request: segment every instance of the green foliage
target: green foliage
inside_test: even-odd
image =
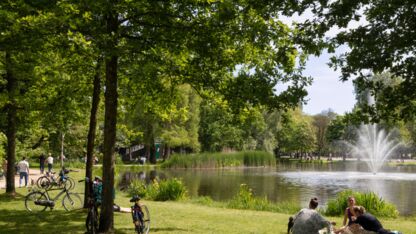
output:
[[[299,206],[289,203],[274,203],[270,202],[267,198],[259,198],[254,196],[251,188],[250,188],[245,184],[241,184],[240,189],[237,195],[236,195],[228,202],[226,206],[227,208],[240,209],[256,210],[263,211],[269,211],[282,213],[291,214],[295,213],[299,210]]]
[[[137,195],[143,198],[146,198],[148,193],[147,188],[149,187],[147,186],[146,186],[145,182],[141,180],[134,180],[128,185],[127,189],[127,193],[132,197],[135,195]]]
[[[389,217],[396,218],[399,214],[396,207],[392,204],[383,200],[381,197],[379,197],[373,192],[366,193],[354,192],[351,190],[346,190],[337,194],[336,198],[328,202],[325,212],[326,215],[335,216],[342,215],[345,213],[345,209],[348,207],[347,200],[348,197],[351,196],[355,197],[357,205],[363,206],[366,210],[368,212],[376,216],[383,217]]]
[[[314,150],[316,146],[316,137],[314,129],[312,123],[312,118],[302,113],[300,109],[296,109],[285,113],[285,114],[281,129],[277,132],[277,137],[279,145],[279,151],[288,153],[293,152],[302,152],[300,153],[310,152]]]
[[[171,200],[173,201],[185,199],[187,195],[187,191],[186,188],[182,182],[182,181],[176,178],[165,180],[160,181],[158,188],[158,192],[154,198],[154,200],[159,201],[164,201]]]
[[[257,151],[242,151],[244,152],[228,153],[205,153],[190,155],[184,155],[176,154],[162,164],[161,167],[166,168],[214,168],[227,167],[250,166],[274,166],[276,162],[273,154],[267,152]]]
[[[162,201],[175,201],[185,199],[187,196],[187,190],[182,181],[176,178],[171,178],[173,179],[163,180],[159,182],[155,181],[151,182],[153,183],[147,184],[141,180],[133,180],[128,187],[127,190],[130,196],[137,195],[141,196],[141,197],[149,200]]]

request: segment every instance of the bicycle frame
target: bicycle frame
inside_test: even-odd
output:
[[[64,187],[63,189],[55,189],[45,190],[45,192],[44,193],[48,200],[54,201],[54,202],[58,200],[63,194],[68,194],[68,190]],[[51,198],[48,192],[48,191],[52,191],[55,190],[61,190],[61,192],[60,192],[53,198]]]

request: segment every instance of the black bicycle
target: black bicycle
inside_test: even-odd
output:
[[[87,186],[89,193],[88,192],[89,195],[87,199],[87,204],[88,212],[85,225],[86,225],[87,233],[91,234],[95,234],[98,233],[99,222],[98,205],[95,201],[93,191],[93,181],[88,178],[84,179],[86,180],[80,180],[79,182],[83,182],[85,181],[85,186]]]
[[[139,234],[145,234],[149,233],[150,227],[150,213],[146,205],[140,203],[140,197],[136,195],[129,201],[134,203],[133,207],[132,205],[131,208],[131,212],[133,220],[133,222],[135,226],[135,231]]]
[[[73,189],[75,186],[75,182],[72,178],[67,175],[70,171],[71,172],[76,170],[70,170],[66,169],[63,167],[60,171],[58,176],[54,176],[55,172],[46,172],[46,175],[39,177],[36,182],[37,187],[43,189],[50,189],[54,187],[56,187],[60,188],[65,187],[69,190]]]
[[[83,201],[79,195],[75,193],[71,192],[65,186],[61,189],[52,189],[55,190],[61,190],[53,199],[49,194],[49,190],[39,191],[41,190],[34,190],[25,196],[25,206],[28,211],[33,212],[39,212],[43,211],[48,207],[52,210],[55,206],[57,201],[63,194],[63,198],[61,202],[64,209],[68,211],[76,209],[81,209],[83,206]]]

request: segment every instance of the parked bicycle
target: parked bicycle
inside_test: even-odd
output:
[[[98,207],[100,206],[100,201],[97,201],[97,198],[96,193],[101,193],[101,188],[98,187],[102,186],[101,179],[100,177],[95,177],[94,181],[90,180],[88,177],[84,179],[86,180],[81,180],[78,182],[85,182],[85,186],[87,187],[88,191],[87,204],[88,212],[85,224],[86,226],[87,232],[85,233],[93,234],[98,233],[99,221]]]
[[[149,233],[150,227],[150,214],[148,209],[146,205],[140,203],[140,196],[136,195],[129,201],[134,203],[135,204],[131,207],[131,211],[134,225],[135,225],[135,231],[139,234],[145,234]]]
[[[58,176],[54,176],[55,172],[51,172],[51,173],[47,172],[45,176],[40,176],[36,182],[37,187],[43,189],[50,189],[54,187],[56,187],[60,188],[65,187],[69,190],[73,189],[75,186],[75,182],[71,177],[67,176],[68,173],[75,170],[69,170],[64,167],[60,170]]]
[[[55,206],[58,200],[62,195],[63,197],[61,203],[65,210],[69,211],[76,209],[81,209],[83,206],[83,201],[81,197],[77,194],[69,191],[69,189],[65,186],[61,189],[54,189],[41,191],[39,190],[35,190],[26,195],[25,200],[25,206],[28,211],[33,212],[39,212],[43,211],[48,207],[52,210]],[[56,196],[52,198],[48,192],[54,190],[61,190]]]

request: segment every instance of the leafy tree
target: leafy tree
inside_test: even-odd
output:
[[[315,150],[316,139],[316,135],[313,128],[312,124],[312,120],[310,117],[303,114],[300,109],[295,109],[285,114],[283,119],[282,126],[277,135],[279,151],[287,153],[297,153],[302,157],[304,153],[308,153]]]
[[[320,114],[313,116],[313,124],[315,128],[317,143],[317,147],[316,147],[318,155],[318,159],[326,151],[328,146],[327,143],[327,139],[326,137],[328,126],[333,118],[335,118],[336,114],[330,110],[326,111],[328,112],[323,112]]]
[[[95,37],[99,48],[103,52],[106,72],[105,91],[104,153],[103,168],[103,200],[102,215],[100,219],[100,232],[111,232],[113,222],[112,193],[114,182],[114,155],[116,135],[119,72],[129,74],[121,62],[125,59],[137,64],[146,64],[153,63],[153,67],[170,68],[159,73],[177,79],[177,84],[188,83],[200,93],[204,91],[220,94],[235,109],[250,105],[266,104],[276,108],[286,108],[297,104],[306,94],[304,87],[311,81],[300,74],[305,58],[304,54],[314,50],[312,43],[302,43],[303,34],[296,30],[292,30],[276,19],[280,11],[286,11],[288,6],[284,2],[264,1],[259,2],[235,1],[208,1],[102,1],[86,2],[80,2],[72,8],[79,8],[81,15],[91,15],[91,19],[84,17],[82,23],[84,27],[97,26]],[[287,90],[278,95],[274,94],[274,87],[279,82],[291,83]],[[144,79],[156,79],[161,76],[148,77]],[[155,130],[149,125],[149,134]]]
[[[341,69],[343,81],[353,77],[359,90],[369,89],[372,94],[377,94],[379,105],[368,107],[365,111],[374,117],[374,121],[391,118],[402,119],[414,119],[416,104],[416,95],[414,91],[416,87],[415,77],[416,65],[415,54],[411,51],[415,51],[414,39],[416,35],[415,28],[416,16],[413,11],[416,6],[414,1],[373,0],[365,1],[299,1],[298,9],[303,10],[310,7],[315,14],[315,18],[304,25],[306,27],[311,26],[315,36],[322,37],[327,31],[336,26],[342,29],[332,40],[335,46],[346,45],[352,50],[346,52],[339,56],[332,59],[332,65]],[[393,86],[378,85],[381,83],[373,82],[371,78],[373,74],[377,74],[390,71],[393,79],[400,76],[401,80],[397,85]],[[355,28],[348,28],[349,23],[361,20],[359,26]],[[320,25],[317,31],[315,25]]]

